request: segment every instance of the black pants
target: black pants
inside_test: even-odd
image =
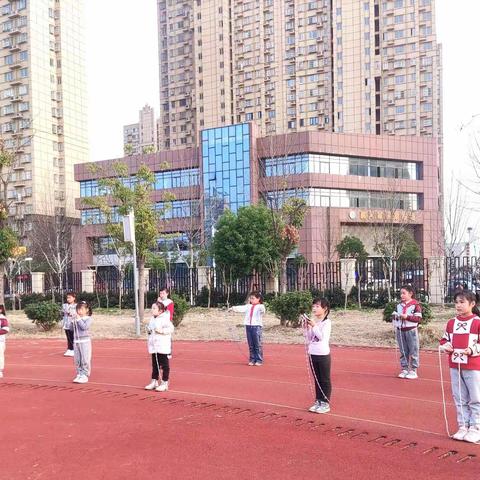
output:
[[[162,381],[168,381],[170,372],[169,361],[167,354],[155,353],[151,355],[152,357],[152,379],[157,380],[159,379],[159,366],[162,370]]]
[[[74,333],[73,330],[71,330],[65,329],[65,333],[67,338],[67,345],[68,350],[74,350],[73,341],[74,337]]]
[[[326,402],[328,403],[331,397],[331,391],[332,391],[330,375],[331,365],[331,355],[310,355],[311,363],[311,367],[313,372],[316,395],[316,400]]]

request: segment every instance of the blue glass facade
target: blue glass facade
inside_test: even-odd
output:
[[[213,225],[226,208],[236,212],[240,207],[249,205],[251,201],[250,160],[251,153],[250,148],[250,128],[248,124],[238,124],[230,126],[203,130],[201,136],[204,200],[205,236],[210,236]]]

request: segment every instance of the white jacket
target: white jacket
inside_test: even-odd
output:
[[[311,355],[326,355],[330,354],[330,348],[329,343],[331,332],[331,322],[327,317],[322,321],[316,321],[316,325],[312,328],[313,327],[308,327],[306,333],[308,344],[308,353]]]
[[[152,316],[147,327],[147,332],[149,332],[147,344],[149,354],[157,353],[170,354],[171,350],[172,334],[174,330],[174,326],[170,320],[170,313],[166,311],[156,317]]]
[[[244,325],[259,326],[263,326],[263,316],[266,311],[264,304],[258,304],[254,305],[250,304],[244,305],[231,307],[233,311],[241,313],[245,313],[244,321]],[[253,312],[251,311],[253,307]]]

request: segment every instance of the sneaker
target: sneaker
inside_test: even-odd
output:
[[[330,408],[329,403],[325,402],[320,402],[320,404],[317,408],[315,412],[316,413],[320,414],[324,414],[330,412]]]
[[[73,380],[73,383],[79,383],[79,378],[80,380],[81,375],[77,375]]]
[[[158,388],[158,381],[154,379],[152,379],[152,380],[148,385],[144,387],[146,391],[147,390],[154,390],[157,386]]]
[[[261,362],[257,362],[253,365],[258,366],[263,366],[263,363]]]
[[[152,380],[145,388],[145,390],[155,390],[158,386],[158,381],[153,379]]]
[[[464,426],[461,426],[459,429],[452,437],[455,440],[463,441],[465,438],[465,437],[469,431],[468,427]]]
[[[320,402],[317,400],[308,410],[309,412],[316,413],[317,410],[320,406]]]
[[[398,378],[406,378],[409,372],[406,370],[402,370],[398,376]]]
[[[416,371],[414,370],[412,370],[408,372],[408,374],[404,377],[407,379],[417,379],[418,377],[418,375]]]
[[[254,366],[256,364],[252,361],[251,361],[247,364],[250,366]]]
[[[80,375],[76,383],[85,384],[83,383],[88,383],[88,377],[85,375]]]
[[[3,371],[0,371],[0,378],[3,378]]]
[[[168,381],[161,381],[160,385],[155,388],[156,391],[163,392],[168,391]]]
[[[64,356],[69,357],[73,357],[74,355],[74,351],[72,350],[66,350],[64,354]]]
[[[480,443],[480,424],[478,425],[471,425],[468,430],[468,431],[464,437],[463,440],[464,441],[472,443]]]

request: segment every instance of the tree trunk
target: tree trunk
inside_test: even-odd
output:
[[[358,304],[360,309],[362,308],[361,299],[361,282],[362,278],[360,274],[360,272],[358,272],[357,288]]]
[[[287,258],[282,258],[280,264],[280,292],[283,294],[287,292]]]
[[[138,294],[139,316],[140,322],[142,322],[144,318],[145,306],[144,308],[145,296],[145,258],[139,258],[137,262],[138,273],[139,279]]]
[[[0,263],[0,304],[5,304],[4,294],[5,284],[5,263]]]

